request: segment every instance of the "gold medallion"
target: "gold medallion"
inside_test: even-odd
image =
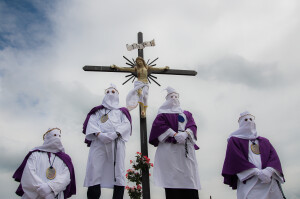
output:
[[[52,167],[49,167],[46,171],[46,175],[47,179],[50,179],[51,180],[55,178],[56,176],[56,172],[55,168],[51,166]]]
[[[254,154],[259,155],[260,153],[259,146],[256,144],[251,144],[251,150]]]
[[[109,115],[105,114],[101,117],[101,122],[104,123],[108,120],[108,116]]]

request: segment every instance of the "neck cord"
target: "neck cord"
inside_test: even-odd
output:
[[[253,140],[249,140],[251,141],[253,145],[256,145],[255,140],[257,139],[251,139]]]
[[[113,110],[109,110],[109,111],[107,114],[106,111],[107,109],[105,107],[105,115],[106,115],[110,112]]]
[[[55,162],[56,154],[52,161],[52,163],[51,165],[50,158],[51,153],[48,153],[49,160],[50,168],[53,168],[54,160]]]

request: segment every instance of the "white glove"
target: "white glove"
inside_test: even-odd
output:
[[[49,194],[44,198],[47,199],[54,199],[55,197],[54,193],[53,192]]]
[[[266,169],[261,170],[261,172],[258,176],[258,177],[262,182],[260,183],[270,183],[271,181],[271,177],[273,173],[273,170],[269,168],[264,168]]]
[[[49,194],[53,191],[52,190],[48,184],[46,183],[42,183],[44,184],[41,184],[37,190],[38,194],[42,197],[44,198]]]
[[[174,131],[169,129],[169,133],[168,136],[171,137],[175,137],[173,136],[177,133]]]
[[[117,138],[118,137],[116,133],[117,132],[112,132],[108,133],[100,133],[98,136],[101,141],[106,144],[111,142]]]
[[[261,174],[261,170],[257,168],[254,168],[254,175],[259,176]]]
[[[185,132],[180,132],[174,137],[179,144],[183,144],[188,136],[189,135]]]

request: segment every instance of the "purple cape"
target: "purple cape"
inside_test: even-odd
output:
[[[76,194],[76,185],[74,168],[70,157],[65,153],[63,152],[56,152],[58,153],[53,153],[58,157],[65,163],[69,170],[71,180],[69,184],[64,191],[64,198],[68,198]],[[22,175],[28,159],[33,152],[43,152],[45,151],[35,150],[33,151],[31,151],[27,154],[22,163],[16,171],[13,176],[14,180],[18,182],[21,182]],[[16,189],[16,193],[18,196],[22,196],[24,193],[24,192],[22,188],[22,184],[20,183],[20,184],[17,190]]]
[[[91,115],[97,112],[97,111],[102,109],[105,108],[103,105],[99,105],[101,106],[97,106],[91,109],[92,110],[88,113],[86,118],[83,124],[83,134],[86,134],[86,130],[88,123],[89,120]],[[123,107],[119,109],[125,114],[125,115],[130,122],[131,126],[131,132],[132,130],[132,123],[131,116],[127,108]],[[85,138],[85,143],[86,143],[89,148],[90,146],[92,141],[90,141],[86,139]]]
[[[158,114],[153,123],[149,138],[149,143],[157,147],[159,143],[158,137],[162,134],[166,132],[169,128],[173,129],[176,132],[178,132],[178,114],[174,113],[160,113],[162,114]],[[187,119],[187,123],[185,127],[186,130],[188,128],[192,130],[195,138],[197,141],[197,127],[191,113],[187,111],[182,112],[186,115]],[[167,142],[175,144],[177,143],[176,139],[174,137],[170,137],[165,141]],[[200,148],[196,145],[194,145],[195,149],[197,150]]]
[[[235,137],[231,137],[228,142],[227,148],[226,155],[223,166],[222,175],[224,178],[224,184],[229,185],[233,189],[237,189],[237,179],[238,181],[237,173],[253,168],[257,167],[248,161],[249,139],[243,139]],[[271,167],[277,170],[283,176],[283,174],[280,161],[275,149],[274,149],[269,140],[263,137],[258,137],[260,153],[261,156],[262,168],[263,169],[267,167]]]

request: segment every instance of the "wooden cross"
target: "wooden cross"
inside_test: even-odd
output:
[[[150,79],[154,82],[160,86],[160,84],[153,79],[157,78],[151,74],[155,74],[176,75],[183,75],[194,76],[198,73],[197,72],[192,70],[183,70],[168,69],[164,70],[159,70],[148,72],[148,79],[151,84]],[[141,105],[140,108],[140,136],[141,148],[141,152],[143,156],[148,156],[148,143],[147,134],[146,117],[141,117]],[[124,84],[134,77],[137,77],[137,74],[135,72],[131,72],[115,69],[110,66],[95,66],[87,65],[83,67],[84,72],[85,71],[102,72],[114,72],[131,73],[131,74],[126,76],[126,77],[130,77],[128,80],[123,83]],[[142,185],[143,199],[150,199],[150,193],[149,174],[149,170],[147,169],[146,171],[142,171]],[[140,31],[138,34],[138,44],[143,44],[143,35]],[[143,49],[138,49],[138,56],[144,58],[144,56]],[[125,63],[128,65],[132,66],[131,69],[135,63],[134,59],[132,63],[130,60],[123,56],[129,63]],[[155,62],[158,58],[157,58],[148,65],[150,65]]]

